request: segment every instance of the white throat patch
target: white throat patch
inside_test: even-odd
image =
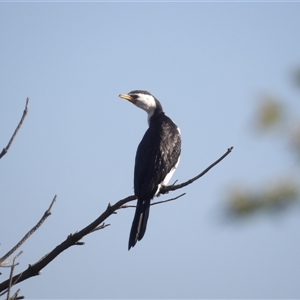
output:
[[[135,105],[140,108],[147,112],[148,116],[148,123],[149,125],[149,120],[153,114],[156,108],[156,102],[153,96],[151,95],[141,94],[137,94],[138,97],[137,97]]]

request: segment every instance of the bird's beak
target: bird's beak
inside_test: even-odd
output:
[[[127,100],[133,103],[134,103],[134,101],[133,97],[127,94],[120,94],[119,97]]]

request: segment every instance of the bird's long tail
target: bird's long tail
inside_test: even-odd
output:
[[[128,248],[129,251],[131,249],[130,248],[135,246],[136,242],[141,240],[143,237],[145,233],[149,214],[150,206],[150,199],[148,200],[141,200],[143,201],[138,200],[136,209],[130,233]]]

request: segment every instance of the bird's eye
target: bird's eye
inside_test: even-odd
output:
[[[135,100],[139,98],[139,96],[135,94],[130,94],[131,97]]]

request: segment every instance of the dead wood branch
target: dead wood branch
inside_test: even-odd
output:
[[[182,194],[173,198],[160,201],[154,202],[153,202],[149,205],[152,206],[159,204],[165,203],[176,200],[181,197],[187,194],[185,193]],[[126,205],[126,204],[120,207],[121,208],[136,208],[136,205]]]
[[[14,139],[22,125],[25,118],[28,112],[28,108],[29,98],[27,98],[26,101],[25,110],[24,108],[23,114],[19,123],[12,136],[10,140],[5,148],[3,148],[2,152],[0,154],[0,159],[7,153]]]
[[[52,201],[49,207],[45,212],[41,219],[39,221],[30,231],[26,233],[24,237],[10,250],[1,258],[0,259],[0,267],[2,264],[6,264],[9,263],[4,261],[9,258],[27,239],[38,229],[51,214],[51,210],[56,200],[56,196],[55,196]],[[18,255],[20,255],[19,253]]]
[[[125,204],[131,201],[136,200],[136,196],[132,195],[120,200],[112,205],[109,203],[106,209],[98,218],[81,230],[73,234],[71,234],[60,244],[34,264],[30,265],[26,270],[16,275],[12,278],[12,282],[15,284],[23,281],[29,278],[40,274],[40,271],[52,261],[60,254],[67,249],[72,246],[77,245],[82,245],[81,239],[85,236],[93,232],[106,227],[104,222],[107,218],[113,214]],[[163,188],[163,194],[172,191],[179,189],[188,185],[200,178],[223,159],[232,151],[233,147],[232,147],[227,150],[227,152],[197,176],[181,184],[168,186]],[[0,283],[0,292],[7,289],[9,285],[9,280]],[[182,195],[175,198],[163,201],[160,201],[161,203],[174,200],[182,196]]]
[[[164,194],[169,192],[170,191],[174,191],[178,189],[182,188],[192,183],[200,178],[204,175],[211,169],[220,162],[229,154],[232,152],[233,148],[234,147],[230,147],[226,152],[226,153],[208,167],[198,175],[191,179],[187,181],[177,185],[172,185],[163,187],[160,192],[160,194]]]
[[[15,264],[16,256],[13,260],[13,262],[11,268],[9,279],[9,285],[7,293],[7,300],[9,299],[10,293],[11,288],[13,284],[12,280],[14,268],[17,264],[18,265],[18,264],[19,263]]]
[[[60,244],[54,248],[51,252],[47,254],[41,259],[37,262],[31,265],[24,271],[16,275],[12,278],[12,282],[15,284],[23,281],[29,278],[40,274],[40,271],[60,254],[67,249],[73,245],[82,244],[82,242],[79,242],[82,238],[90,233],[102,223],[119,208],[119,207],[128,202],[136,199],[136,196],[129,196],[119,201],[113,205],[109,204],[107,208],[97,219],[87,226],[78,232],[71,234]],[[0,292],[7,289],[9,285],[9,279],[0,283]]]

